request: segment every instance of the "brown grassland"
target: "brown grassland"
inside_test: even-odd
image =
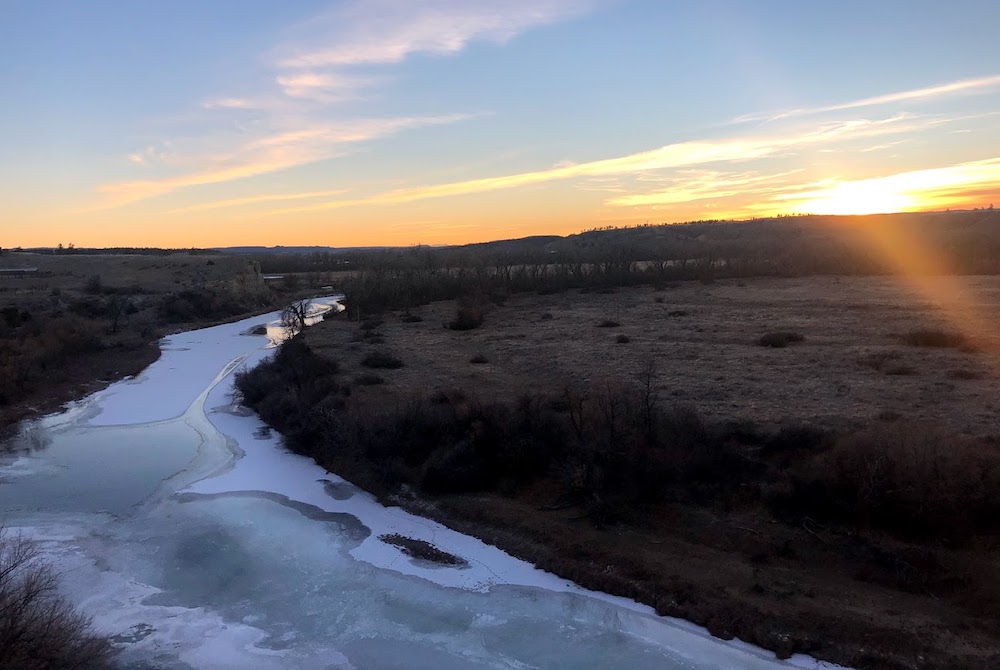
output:
[[[707,419],[746,419],[761,423],[808,422],[835,429],[855,428],[882,417],[924,422],[962,433],[990,435],[1000,432],[1000,359],[989,353],[972,353],[959,347],[908,347],[905,336],[920,330],[954,330],[944,315],[895,278],[815,277],[796,279],[762,279],[713,283],[681,282],[659,290],[648,287],[614,289],[605,293],[514,294],[501,305],[492,304],[483,327],[459,332],[442,327],[455,317],[454,301],[435,302],[412,311],[424,320],[408,323],[389,314],[377,330],[386,346],[371,346],[357,336],[357,324],[340,323],[308,331],[303,337],[313,350],[338,360],[345,369],[358,370],[360,357],[373,349],[389,349],[406,364],[386,377],[391,383],[365,392],[401,400],[414,393],[445,386],[474,392],[484,399],[514,400],[526,392],[561,393],[566,386],[635,383],[651,360],[655,362],[656,386],[665,402],[694,406]],[[987,314],[1000,309],[1000,277],[965,277],[972,298]],[[757,338],[774,331],[793,331],[806,336],[804,342],[785,348],[758,347]],[[468,364],[478,354],[488,359],[486,364]],[[619,333],[631,338],[628,344],[615,343]],[[606,320],[618,322],[620,326],[599,327]]]
[[[893,277],[817,277],[686,282],[601,290],[517,294],[494,301],[440,301],[358,322],[342,314],[304,332],[269,366],[247,374],[238,382],[247,402],[287,435],[289,446],[384,498],[465,531],[585,586],[639,599],[662,613],[696,621],[723,638],[737,636],[785,655],[799,651],[859,668],[995,668],[1000,664],[1000,589],[996,513],[1000,476],[997,406],[1000,401],[1000,333],[969,345],[939,308]],[[962,277],[966,297],[987,315],[1000,309],[1000,277]]]

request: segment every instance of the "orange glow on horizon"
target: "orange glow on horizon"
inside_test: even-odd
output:
[[[793,212],[830,215],[861,215],[883,213],[942,210],[948,208],[970,208],[992,204],[982,202],[981,189],[993,190],[1000,195],[1000,159],[991,159],[947,167],[907,172],[888,176],[850,181],[829,181],[812,190],[778,196],[776,200],[795,202]]]

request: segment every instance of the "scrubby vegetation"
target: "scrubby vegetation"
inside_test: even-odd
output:
[[[5,670],[102,670],[112,668],[112,653],[108,642],[94,634],[87,619],[56,593],[57,580],[52,570],[41,561],[31,540],[0,530],[0,663]]]
[[[348,403],[329,363],[295,339],[270,362],[238,376],[237,384],[247,403],[288,437],[289,446],[334,469],[346,461],[368,463],[367,476],[378,491],[391,491],[404,483],[432,495],[476,491],[513,491],[542,479],[558,484],[553,494],[561,503],[579,506],[598,525],[640,518],[653,506],[673,500],[725,509],[757,503],[765,504],[780,518],[797,520],[807,516],[850,526],[879,528],[905,538],[941,536],[957,542],[1000,530],[1000,450],[978,439],[961,439],[901,423],[838,436],[805,427],[789,427],[773,433],[745,422],[711,425],[702,420],[694,409],[664,405],[649,383],[632,386],[607,385],[587,394],[568,389],[559,397],[526,395],[514,404],[480,402],[465,390],[440,391],[392,408]],[[364,364],[387,368],[394,357],[374,351]]]
[[[919,329],[910,332],[901,337],[902,341],[909,346],[922,347],[949,348],[957,348],[967,345],[967,340],[962,334],[935,329]]]
[[[365,367],[380,369],[397,369],[404,366],[404,362],[391,353],[384,351],[373,351],[364,357],[361,362]]]
[[[789,346],[790,344],[802,342],[806,338],[801,334],[796,332],[780,331],[765,334],[757,340],[758,345],[766,347],[777,348],[784,348]]]
[[[360,375],[355,378],[355,383],[359,385],[366,386],[380,385],[385,383],[385,379],[378,375],[370,373]]]
[[[459,301],[456,310],[456,316],[448,325],[449,329],[457,331],[471,330],[480,327],[483,323],[485,319],[485,308],[481,300],[468,298]]]
[[[814,518],[848,523],[852,527],[878,527],[903,537],[932,541],[969,542],[973,537],[995,534],[1000,527],[1000,449],[985,441],[946,434],[928,427],[894,423],[839,437],[827,448],[812,454],[801,464],[789,470],[769,499],[782,513],[797,510]]]

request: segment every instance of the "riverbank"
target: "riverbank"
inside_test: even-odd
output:
[[[817,498],[796,498],[811,485],[849,486],[850,454],[874,454],[873,445],[901,444],[890,456],[897,467],[915,444],[949,467],[980,467],[954,461],[936,445],[956,443],[973,460],[996,455],[991,439],[996,360],[988,349],[913,346],[906,337],[916,332],[944,332],[949,325],[940,312],[890,279],[816,279],[630,289],[606,294],[522,295],[487,307],[483,325],[465,331],[441,326],[456,322],[456,303],[438,303],[361,324],[336,319],[309,331],[269,375],[293,374],[298,390],[291,398],[262,391],[248,402],[286,434],[291,448],[314,457],[325,467],[390,501],[477,537],[582,585],[642,601],[661,612],[702,624],[719,637],[737,637],[785,655],[799,651],[859,668],[989,668],[999,661],[997,548],[992,529],[977,524],[938,535],[950,518],[925,509],[911,528],[892,509],[902,501],[882,498],[875,507],[834,487]],[[642,416],[643,390],[657,402],[657,443],[669,446],[665,471],[622,454],[573,460],[554,450],[532,470],[531,459],[575,430],[574,399],[585,398],[592,433],[618,425],[619,437],[633,429],[608,417]],[[644,500],[629,491],[627,471],[662,473],[663,485],[647,482]],[[969,278],[970,293],[987,303],[998,294],[993,278]],[[757,339],[779,329],[803,337],[783,347],[762,346]],[[701,417],[685,424],[671,407],[691,404]],[[850,511],[822,508],[825,499],[844,499],[855,505]],[[296,421],[298,409],[323,418],[323,425]],[[677,461],[678,440],[699,448]],[[529,450],[507,454],[500,446],[516,444]],[[256,386],[279,389],[272,375]],[[495,432],[508,425],[528,426],[507,434]],[[683,462],[683,482],[669,476]],[[710,460],[691,461],[693,453],[710,453]],[[603,482],[570,482],[598,474]],[[955,479],[948,496],[967,484]],[[988,494],[970,504],[989,506]],[[608,484],[613,471],[624,486]],[[825,477],[834,470],[848,480]],[[538,439],[548,431],[560,439]]]
[[[195,328],[203,328],[270,311],[298,296],[279,287],[265,286],[258,272],[243,258],[214,254],[173,253],[161,256],[107,255],[47,255],[8,253],[4,261],[15,266],[29,265],[37,271],[23,277],[0,277],[0,434],[11,431],[19,421],[49,414],[67,403],[105,388],[113,382],[136,375],[160,357],[158,340],[165,335]]]
[[[661,617],[635,602],[584,589],[423,517],[379,504],[374,497],[283,447],[279,436],[234,401],[233,372],[269,360],[273,352],[256,326],[279,318],[275,315],[173,335],[163,341],[163,356],[135,379],[120,382],[32,426],[32,450],[0,460],[0,504],[9,526],[37,541],[45,559],[64,577],[60,589],[92,619],[95,627],[117,649],[122,666],[175,665],[207,670],[311,670],[318,667],[465,669],[470,667],[631,668],[638,670],[767,670],[828,667],[801,656],[780,663],[764,650],[718,640],[690,623]],[[52,490],[73,491],[72,496],[45,493]]]

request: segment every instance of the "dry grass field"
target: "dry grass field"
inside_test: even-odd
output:
[[[662,290],[645,287],[619,289],[609,293],[519,294],[489,309],[482,327],[462,332],[442,327],[455,317],[455,302],[434,303],[412,311],[424,320],[410,323],[387,314],[377,332],[385,344],[372,345],[360,339],[357,324],[342,320],[304,334],[313,349],[327,352],[349,371],[363,371],[359,360],[373,348],[389,350],[405,363],[403,368],[380,374],[387,381],[376,393],[398,392],[400,397],[441,387],[474,390],[481,396],[512,399],[525,392],[559,393],[567,386],[634,384],[653,361],[657,391],[663,402],[691,406],[710,419],[772,423],[805,422],[842,430],[877,420],[927,422],[960,433],[1000,435],[1000,277],[962,277],[966,299],[978,306],[985,318],[997,318],[992,344],[979,340],[977,346],[932,347],[907,344],[906,335],[923,330],[957,332],[944,311],[918,295],[901,279],[890,277],[766,279],[712,283],[684,282]],[[801,333],[805,340],[780,349],[758,345],[758,338],[774,331]],[[360,386],[356,393],[376,392]],[[470,363],[479,355],[486,363]],[[621,325],[602,327],[607,320]]]
[[[83,290],[88,279],[98,274],[105,285],[117,287],[139,286],[145,293],[163,293],[177,290],[194,282],[212,283],[229,279],[247,264],[246,257],[219,255],[197,255],[174,253],[167,256],[137,255],[60,255],[8,252],[0,257],[0,268],[36,268],[43,276],[32,278],[0,277],[0,300],[8,304],[24,298],[32,298],[49,293],[53,290],[66,291]]]

